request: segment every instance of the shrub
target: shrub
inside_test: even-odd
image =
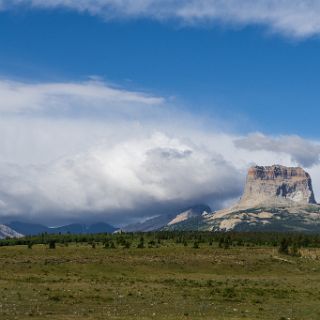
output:
[[[123,245],[125,249],[129,249],[131,247],[131,243],[129,241],[125,241]]]
[[[138,243],[137,248],[143,249],[144,247],[144,242],[139,242],[139,245]]]
[[[56,241],[54,240],[50,240],[49,243],[49,249],[55,249],[56,247]]]
[[[299,252],[299,248],[297,244],[298,243],[294,243],[292,247],[290,249],[290,255],[296,257],[300,257],[301,255],[300,250]]]

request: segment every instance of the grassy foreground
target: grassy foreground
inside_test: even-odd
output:
[[[105,249],[101,243],[93,247],[87,244],[58,245],[53,250],[42,244],[34,245],[30,250],[26,245],[16,246],[0,247],[0,319],[150,319],[282,319],[320,319],[320,249],[302,249],[302,257],[281,256],[275,247],[232,247],[228,249],[203,244],[197,249],[171,243],[157,248]]]

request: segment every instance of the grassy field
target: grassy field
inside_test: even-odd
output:
[[[34,245],[32,249],[22,246],[0,247],[0,319],[119,319],[278,319],[320,319],[320,249],[302,249],[302,257],[281,256],[274,247],[235,247],[225,249],[203,244],[199,249],[169,243],[158,248],[105,249],[100,243],[94,248],[87,244],[57,245],[56,249],[50,249],[44,245]]]

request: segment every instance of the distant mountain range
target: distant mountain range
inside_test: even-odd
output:
[[[11,237],[17,237],[17,235],[35,235],[43,233],[54,234],[84,234],[107,233],[112,233],[119,229],[118,228],[103,222],[93,224],[89,225],[83,224],[71,224],[63,226],[57,227],[49,227],[39,224],[33,224],[16,221],[6,224],[8,225],[0,225],[7,228],[5,233],[1,234],[1,227],[0,230],[0,238]]]
[[[95,223],[90,225],[82,224],[71,224],[58,227],[50,227],[40,224],[35,224],[15,221],[4,225],[0,225],[0,238],[13,237],[19,237],[44,233],[53,234],[85,234],[108,233],[113,233],[121,230],[107,223]],[[162,230],[169,226],[173,226],[176,224],[194,217],[198,217],[203,214],[207,214],[211,212],[210,206],[199,204],[201,205],[196,205],[183,210],[177,213],[158,216],[139,223],[129,225],[121,229],[122,231],[129,232],[134,232],[138,231],[145,232],[149,231]]]

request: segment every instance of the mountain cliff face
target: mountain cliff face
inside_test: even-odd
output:
[[[173,229],[184,230],[200,230],[223,231],[235,230],[236,231],[301,231],[320,232],[320,206],[316,203],[312,187],[312,183],[310,175],[301,168],[286,167],[277,165],[263,167],[261,166],[256,166],[249,169],[243,195],[238,203],[230,208],[204,215],[199,219],[191,219],[175,225]]]
[[[310,175],[301,168],[291,168],[278,165],[265,167],[259,166],[250,168],[248,172],[244,193],[238,205],[238,207],[246,208],[263,204],[272,205],[282,205],[291,202],[303,204],[316,204],[311,181]]]

